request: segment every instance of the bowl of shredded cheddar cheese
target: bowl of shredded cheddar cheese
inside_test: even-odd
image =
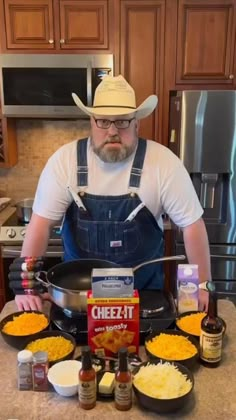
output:
[[[162,360],[172,362],[178,362],[190,369],[195,367],[199,358],[199,344],[197,340],[191,336],[181,331],[173,330],[162,330],[164,331],[154,332],[147,337],[145,341],[145,349],[148,356],[150,360]]]
[[[74,354],[76,347],[76,342],[73,336],[67,332],[61,331],[45,331],[39,333],[35,335],[33,339],[28,339],[25,344],[24,349],[29,350],[33,353],[40,351],[47,352],[48,356],[49,365],[51,366],[56,363],[66,360],[73,359]]]
[[[18,349],[23,349],[25,342],[29,339],[33,339],[36,334],[40,332],[48,329],[49,325],[49,320],[47,316],[43,313],[39,311],[20,311],[11,314],[7,316],[0,321],[0,328],[1,334],[5,342],[11,346]]]
[[[166,413],[175,412],[188,404],[191,398],[194,385],[194,378],[192,373],[188,368],[178,363],[172,362],[154,361],[155,360],[143,363],[133,372],[133,389],[136,397],[139,404],[145,408],[158,413]]]
[[[189,311],[179,315],[176,319],[176,326],[179,330],[184,332],[198,339],[200,338],[201,324],[202,319],[206,316],[206,313],[202,311]],[[225,334],[226,326],[226,325],[225,321],[221,318],[223,325],[223,335]]]

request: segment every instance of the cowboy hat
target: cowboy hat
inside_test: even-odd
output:
[[[136,113],[136,118],[141,119],[146,117],[151,114],[157,105],[158,99],[156,95],[150,95],[138,108],[136,105],[135,93],[133,89],[124,78],[122,75],[114,77],[109,75],[103,78],[103,79],[96,89],[94,97],[93,107],[89,107],[85,106],[76,94],[72,93],[73,100],[80,109],[90,116],[96,115],[109,116],[125,115],[127,114]]]

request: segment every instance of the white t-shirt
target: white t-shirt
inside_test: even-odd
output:
[[[185,227],[193,223],[201,217],[203,212],[190,178],[180,159],[166,147],[151,140],[147,140],[147,146],[139,190],[134,190],[152,213],[162,228],[161,214],[166,213],[177,226]],[[78,193],[77,180],[77,140],[60,147],[49,159],[40,177],[33,207],[33,211],[40,216],[56,221],[60,221],[73,199],[67,188],[68,184]],[[129,185],[130,172],[134,158],[134,154],[124,161],[116,163],[106,163],[93,153],[89,139],[87,148],[88,170],[88,186],[84,190],[90,194],[103,195],[120,195],[130,192]]]

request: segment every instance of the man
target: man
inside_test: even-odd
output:
[[[163,235],[161,215],[165,212],[182,229],[188,261],[199,265],[200,281],[210,280],[210,261],[208,240],[202,216],[203,211],[200,205],[190,178],[180,160],[167,148],[155,142],[138,138],[139,120],[151,114],[157,105],[157,96],[150,95],[140,106],[136,107],[135,92],[121,75],[117,77],[106,76],[96,89],[93,107],[86,107],[76,95],[72,95],[77,106],[90,116],[91,126],[91,135],[89,139],[83,139],[63,146],[50,158],[41,175],[35,197],[32,216],[23,245],[22,256],[43,256],[46,250],[51,228],[63,218],[62,236],[66,261],[81,258],[97,258],[113,261],[123,266],[132,267],[145,261],[163,256]],[[153,264],[135,272],[135,287],[140,289],[145,288],[154,289],[163,287],[163,274],[161,264]],[[41,309],[41,297],[36,294],[16,294],[16,302],[19,310]],[[207,293],[200,290],[200,309],[206,309],[208,300]],[[136,214],[132,221],[131,213],[135,210]]]

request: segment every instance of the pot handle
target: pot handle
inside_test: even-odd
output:
[[[40,282],[39,283],[43,284],[44,286],[48,288],[50,285],[51,284],[47,281],[49,280],[45,281],[40,278],[40,276],[42,273],[46,276],[44,277],[48,278],[46,277],[47,273],[46,271],[37,271],[39,272],[35,272],[34,277],[35,275],[36,280]]]
[[[145,262],[138,265],[134,267],[133,268],[133,272],[137,271],[138,269],[142,267],[150,264],[162,262],[167,261],[178,260],[182,260],[186,259],[186,256],[184,255],[178,255],[176,256],[171,256],[163,257],[155,259],[148,261]]]

